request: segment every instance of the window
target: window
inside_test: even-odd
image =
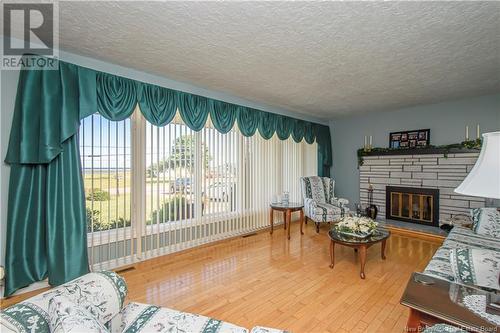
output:
[[[178,114],[170,124],[160,127],[149,124],[137,109],[132,118],[119,122],[111,122],[96,114],[83,120],[80,130],[80,149],[86,196],[89,252],[92,266],[99,269],[112,268],[220,239],[260,229],[268,225],[268,205],[274,195],[288,190],[292,201],[302,201],[298,177],[316,174],[316,144],[296,143],[291,139],[281,141],[275,136],[269,140],[263,139],[258,133],[251,137],[242,136],[236,125],[228,134],[220,134],[208,120],[205,128],[198,132],[188,129]]]
[[[86,201],[86,208],[89,254],[89,260],[93,263],[103,264],[113,259],[126,257],[131,251],[130,235],[131,217],[131,142],[130,119],[118,122],[108,121],[97,113],[82,120],[79,136],[82,168]]]

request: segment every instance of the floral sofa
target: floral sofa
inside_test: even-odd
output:
[[[472,222],[470,226],[456,226],[452,229],[442,245],[436,252],[433,257],[424,270],[424,274],[460,284],[473,285],[483,288],[488,289],[500,290],[499,282],[500,266],[500,212],[495,208],[480,208],[471,210],[471,218]]]
[[[7,308],[0,313],[0,332],[7,333],[70,332],[74,333],[87,332],[85,333],[152,332],[227,333],[249,333],[247,329],[230,323],[203,316],[152,305],[132,302],[126,304],[127,287],[123,278],[113,272],[106,271],[87,274],[67,283]],[[284,333],[284,331],[259,326],[252,328],[251,333]]]
[[[312,176],[310,177],[304,177],[300,178],[301,187],[304,204],[304,209],[306,220],[310,219],[314,221],[316,225],[316,231],[319,232],[319,224],[321,223],[337,221],[348,211],[347,205],[349,201],[343,198],[338,198],[334,196],[334,190],[335,182],[333,179],[325,177]]]
[[[440,248],[436,252],[423,273],[432,277],[453,282],[450,286],[449,295],[450,299],[460,305],[470,309],[471,300],[483,297],[489,292],[500,292],[500,211],[495,208],[478,208],[471,210],[471,223],[463,226],[457,225],[452,229]],[[425,333],[466,333],[461,329],[443,324],[439,324],[424,330]],[[477,303],[474,311],[485,319],[493,323],[499,318],[493,319],[480,308],[485,306]],[[471,285],[483,290],[477,290],[470,294],[470,288],[462,288],[461,285]],[[490,328],[485,328],[486,332]]]

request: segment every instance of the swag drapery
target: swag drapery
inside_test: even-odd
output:
[[[258,132],[264,139],[269,139],[276,133],[279,139],[284,140],[290,137],[296,142],[318,143],[318,175],[328,176],[332,160],[330,129],[326,126],[195,95],[161,87],[101,72],[60,61],[58,70],[21,70],[8,151],[5,161],[11,165],[7,229],[5,297],[34,282],[48,278],[50,285],[58,285],[88,272],[87,241],[84,190],[77,137],[80,120],[96,112],[109,120],[118,121],[130,117],[138,103],[145,120],[157,126],[164,126],[171,122],[178,110],[185,124],[197,132],[203,128],[209,116],[215,128],[222,133],[228,133],[236,123],[243,136],[253,136]]]

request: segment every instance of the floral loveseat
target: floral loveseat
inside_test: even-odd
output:
[[[304,177],[300,178],[302,194],[304,202],[304,210],[307,224],[307,219],[313,220],[316,224],[316,231],[319,232],[319,223],[331,222],[339,220],[349,209],[345,206],[350,202],[346,199],[334,197],[334,188],[335,182],[333,179],[326,177],[310,176],[312,177]]]
[[[101,271],[87,274],[67,283],[7,308],[0,313],[0,332],[5,333],[71,332],[75,333],[79,332],[94,333],[143,332],[236,333],[249,333],[247,329],[233,324],[195,314],[187,313],[157,306],[132,302],[125,304],[127,289],[124,279],[115,273],[108,271]],[[284,331],[257,326],[252,329],[251,333],[284,333]]]

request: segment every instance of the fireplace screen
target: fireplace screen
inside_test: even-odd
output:
[[[436,226],[439,226],[438,216],[439,218],[439,190],[434,189],[386,186],[386,218],[391,219]]]

